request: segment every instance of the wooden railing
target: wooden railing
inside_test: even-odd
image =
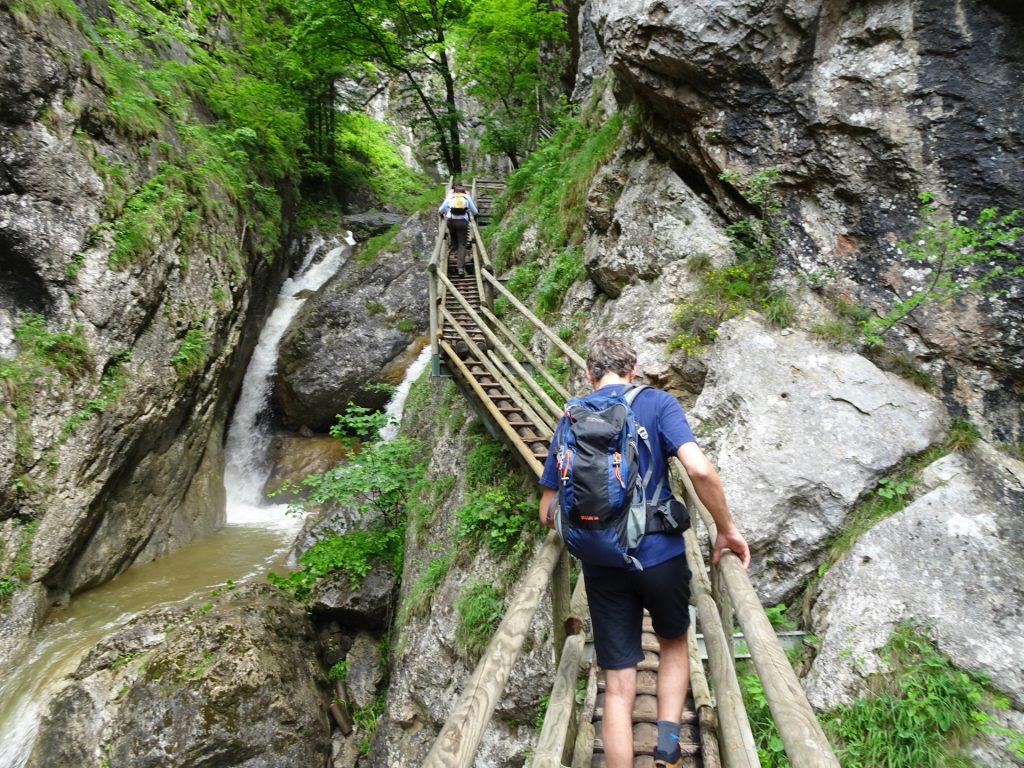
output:
[[[686,551],[691,574],[691,593],[707,652],[713,698],[697,648],[695,627],[690,627],[691,686],[701,732],[702,759],[705,768],[754,768],[760,765],[736,674],[731,644],[734,619],[739,621],[792,768],[839,768],[837,761],[742,566],[732,552],[725,552],[717,564],[707,569],[695,528],[698,522],[705,526],[711,542],[716,537],[713,520],[698,498],[679,462],[672,458],[673,491],[689,508],[694,525],[686,534]],[[539,549],[492,638],[423,763],[426,768],[469,768],[521,650],[530,624],[550,585],[552,598],[553,640],[557,668],[544,722],[530,766],[534,768],[589,767],[595,738],[591,719],[596,698],[596,669],[591,669],[583,705],[576,705],[576,683],[586,643],[579,616],[586,610],[582,578],[574,595],[569,594],[569,558],[559,537],[552,530]],[[492,311],[490,297],[498,294],[550,342],[554,354],[560,353],[579,371],[585,370],[585,361],[503,286],[496,276],[477,227],[472,222],[472,258],[482,305],[464,308],[491,345],[486,354],[465,335],[464,339],[505,378],[518,377],[514,385],[523,398],[529,397],[540,428],[549,430],[562,411],[523,367],[529,365],[565,400],[570,395]],[[458,293],[441,269],[441,256],[448,234],[441,220],[437,240],[428,265],[431,345],[436,359],[444,352],[448,363],[457,368],[463,364],[441,337],[444,324],[454,322],[443,306],[448,292]],[[516,433],[506,429],[505,436],[539,478],[542,466],[516,443]],[[485,393],[471,392],[485,405]]]

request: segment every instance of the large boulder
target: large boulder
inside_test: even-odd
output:
[[[389,564],[377,564],[363,578],[353,579],[348,573],[341,571],[333,572],[321,578],[311,590],[309,601],[312,610],[318,617],[341,622],[350,627],[374,629],[386,628],[392,616],[394,593],[397,584],[396,577]]]
[[[913,503],[867,532],[825,576],[813,612],[813,629],[821,644],[806,682],[808,698],[819,709],[831,709],[867,692],[869,676],[884,669],[879,653],[901,621],[931,636],[940,651],[960,668],[987,674],[993,686],[1011,696],[1016,708],[1024,711],[1024,645],[1020,641],[1021,611],[1024,597],[1024,463],[1001,454],[982,442],[968,453],[947,455],[926,469]]]
[[[405,222],[389,247],[377,253],[369,262],[361,260],[358,252],[306,304],[282,339],[273,396],[275,407],[285,427],[325,433],[349,402],[373,409],[383,408],[389,394],[373,384],[399,384],[409,363],[419,349],[416,339],[426,333],[428,320],[426,267],[437,226],[433,217],[416,214]]]
[[[67,685],[50,703],[26,767],[86,765],[104,762],[146,768],[192,767],[223,768],[271,768],[322,765],[328,752],[330,734],[322,672],[317,662],[313,631],[302,607],[277,590],[266,585],[225,591],[205,602],[174,609],[159,609],[142,615],[99,644],[83,660]]]
[[[670,167],[647,155],[631,158],[627,155],[601,169],[588,189],[585,252],[585,263],[589,275],[608,297],[617,298],[628,284],[655,282],[664,275],[687,271],[688,260],[700,257],[710,264],[722,265],[732,253],[731,243],[723,233],[724,222]]]
[[[861,356],[834,351],[801,331],[770,331],[754,316],[723,323],[716,344],[707,356],[707,383],[692,412],[706,438],[706,448],[719,470],[732,512],[752,548],[751,576],[766,604],[780,603],[795,592],[820,563],[828,541],[842,529],[853,506],[887,472],[944,437],[947,418],[941,402],[905,380],[881,370]]]

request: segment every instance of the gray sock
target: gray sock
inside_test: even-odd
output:
[[[657,720],[657,741],[656,750],[669,758],[673,758],[679,753],[678,743],[681,724],[663,720]]]

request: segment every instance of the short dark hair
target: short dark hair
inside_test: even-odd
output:
[[[586,364],[588,371],[595,381],[599,380],[610,372],[624,377],[630,373],[636,365],[637,357],[635,349],[623,338],[614,336],[607,336],[596,339],[588,348]]]

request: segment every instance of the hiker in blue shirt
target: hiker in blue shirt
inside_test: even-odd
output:
[[[605,670],[606,694],[602,729],[607,768],[631,768],[633,764],[632,714],[636,692],[637,665],[644,657],[641,644],[643,610],[649,611],[660,650],[657,690],[658,739],[654,754],[656,768],[677,768],[683,764],[678,744],[681,717],[689,681],[689,573],[681,531],[646,533],[632,554],[643,567],[637,570],[581,563],[591,614],[597,663]],[[696,443],[681,406],[670,393],[648,387],[637,395],[631,407],[640,425],[647,429],[649,448],[641,446],[638,461],[641,478],[652,468],[646,491],[648,501],[665,502],[672,496],[667,477],[669,456],[676,456],[689,476],[697,494],[714,519],[717,531],[712,562],[718,562],[724,548],[736,553],[745,569],[750,564],[749,546],[733,522],[718,473]],[[597,394],[620,394],[636,377],[636,352],[624,339],[604,336],[589,347],[587,358],[587,377]],[[543,489],[539,507],[540,522],[554,528],[553,516],[559,513],[556,498],[560,480],[553,443],[539,482]]]
[[[465,259],[468,241],[469,225],[469,215],[478,213],[475,203],[462,183],[455,183],[451,191],[439,208],[438,213],[446,218],[449,234],[451,248],[456,252],[457,273],[461,277],[465,275]]]

